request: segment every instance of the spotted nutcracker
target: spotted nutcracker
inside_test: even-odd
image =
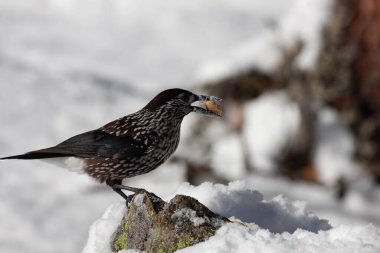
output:
[[[221,111],[219,107],[221,99],[211,96],[197,95],[182,89],[169,89],[160,93],[148,103],[145,107],[138,111],[111,122],[97,129],[74,136],[55,146],[30,152],[20,155],[5,157],[0,159],[45,159],[56,163],[71,170],[87,174],[101,183],[105,183],[129,202],[131,197],[126,195],[122,190],[137,192],[141,190],[121,184],[123,179],[145,174],[155,169],[169,158],[175,151],[179,143],[181,122],[185,116],[191,112],[195,112],[203,114],[220,116]],[[197,101],[199,106],[193,105]]]

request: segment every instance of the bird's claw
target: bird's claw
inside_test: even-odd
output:
[[[149,194],[149,192],[144,189],[141,189],[137,188],[137,191],[132,194],[128,195],[126,201],[126,206],[128,207],[131,202],[135,196],[141,193],[145,193]]]
[[[126,200],[126,206],[129,207],[129,205],[131,202],[134,196],[134,194],[131,194],[130,196],[129,194]]]

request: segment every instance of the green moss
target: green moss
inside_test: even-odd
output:
[[[182,249],[189,246],[194,242],[194,239],[195,238],[191,237],[189,238],[185,241],[179,241],[177,244],[177,248],[176,250]]]
[[[182,240],[180,241],[175,245],[170,246],[167,250],[164,242],[161,243],[161,247],[163,248],[158,249],[157,253],[172,253],[178,250],[185,248],[189,246],[194,242],[194,238],[192,237],[191,237],[186,240]]]
[[[158,230],[152,242],[152,246],[156,244],[157,240],[160,239],[161,234],[161,230]],[[153,253],[153,250],[149,250],[151,251],[148,251],[148,253]],[[162,253],[164,252],[159,252]]]
[[[122,248],[123,249],[128,249],[128,245],[127,243],[129,227],[128,224],[125,224],[124,229],[120,235],[117,240],[117,245],[121,251]]]
[[[159,228],[155,230],[156,232],[155,236],[153,240],[154,242],[157,241],[161,236],[162,232],[163,231]]]
[[[118,245],[119,249],[128,249],[128,246],[126,240],[127,242],[127,236],[129,235],[125,232],[123,232],[118,238],[117,243],[117,247]]]

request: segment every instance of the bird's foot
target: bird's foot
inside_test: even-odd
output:
[[[144,189],[134,188],[138,191],[136,191],[132,194],[128,195],[126,199],[126,206],[128,207],[131,202],[136,195],[143,193],[152,194],[150,193]]]
[[[135,194],[131,194],[127,196],[126,201],[126,207],[129,207],[129,205],[131,202]]]
[[[149,193],[145,190],[140,188],[136,188],[123,185],[119,184],[116,184],[112,186],[113,190],[123,197],[126,201],[126,206],[128,207],[130,203],[136,194],[145,193]],[[126,195],[122,190],[125,190],[133,192],[133,194]]]
[[[116,183],[112,182],[113,183],[109,182],[107,184],[117,193],[122,197],[124,198],[126,202],[126,204],[127,208],[137,193],[138,194],[144,193],[147,194],[152,195],[156,197],[155,195],[149,192],[144,189],[140,188],[136,188],[128,186],[121,184],[121,182]],[[122,190],[126,190],[132,192],[134,193],[132,194],[126,195]]]

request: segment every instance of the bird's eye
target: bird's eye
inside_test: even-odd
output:
[[[190,102],[191,98],[189,94],[183,94],[179,95],[179,97],[182,101],[187,103]]]

